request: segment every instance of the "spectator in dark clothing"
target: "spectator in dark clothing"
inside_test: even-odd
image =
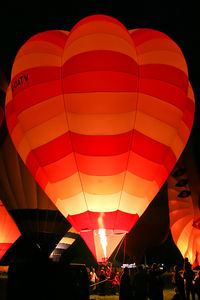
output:
[[[195,274],[192,270],[191,265],[187,260],[185,264],[184,262],[184,277],[186,284],[186,299],[189,300],[190,300],[190,293],[192,296],[192,300],[195,300],[195,296],[193,282],[195,275]]]
[[[147,280],[146,273],[143,268],[142,266],[138,266],[137,271],[134,277],[133,282],[133,288],[134,300],[146,300],[147,298]]]
[[[174,269],[175,272],[174,277],[174,281],[175,287],[177,291],[177,293],[181,294],[180,295],[182,300],[185,300],[186,299],[185,292],[184,283],[184,279],[179,272],[178,266],[175,266]]]
[[[198,300],[200,300],[200,271],[198,271],[195,277],[194,282],[194,293],[197,294],[198,298]]]
[[[101,269],[99,277],[100,282],[103,282],[99,284],[99,294],[101,295],[105,295],[105,283],[106,277],[104,269]]]
[[[132,289],[130,281],[129,270],[130,269],[126,268],[125,267],[124,272],[121,278],[120,285],[119,300],[132,300],[133,298],[132,293]]]
[[[187,257],[184,259],[184,263],[183,266],[184,270],[192,267],[191,266],[191,265]]]
[[[166,270],[164,267],[160,268],[155,262],[149,270],[148,275],[148,292],[150,300],[163,300],[163,288],[164,286],[163,281],[161,276]]]

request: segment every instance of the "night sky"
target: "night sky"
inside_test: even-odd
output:
[[[132,0],[98,1],[86,1],[82,0],[62,1],[58,0],[56,1],[26,1],[11,1],[7,4],[1,4],[0,28],[1,36],[0,59],[0,67],[4,70],[9,82],[12,65],[16,54],[20,47],[33,35],[43,31],[56,29],[69,31],[78,21],[87,16],[94,14],[105,14],[114,17],[123,23],[127,29],[142,28],[149,28],[162,31],[174,40],[180,47],[185,57],[188,66],[189,78],[193,88],[196,100],[196,107],[195,120],[192,135],[196,137],[196,160],[200,166],[200,161],[198,157],[200,147],[199,138],[199,124],[198,122],[200,109],[198,101],[200,96],[199,87],[200,49],[200,11],[196,0],[194,5],[191,1],[181,1],[178,6],[178,1],[167,2],[169,1],[162,1],[158,4],[153,1]]]

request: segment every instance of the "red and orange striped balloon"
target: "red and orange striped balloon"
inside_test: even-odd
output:
[[[82,19],[70,32],[60,31],[49,31],[35,35],[22,46],[15,59],[12,70],[11,83],[7,93],[6,112],[8,128],[17,150],[33,175],[51,199],[81,235],[99,262],[109,256],[123,237],[132,227],[145,210],[169,175],[187,142],[193,122],[194,110],[194,97],[188,78],[187,66],[181,50],[169,37],[160,32],[148,29],[127,30],[118,20],[107,16],[97,15]]]
[[[178,163],[175,170],[168,178],[168,197],[170,222],[170,226],[173,239],[176,245],[184,258],[188,258],[193,267],[200,265],[200,180],[199,171],[195,159],[195,145],[194,140],[190,139],[189,147],[185,150]]]

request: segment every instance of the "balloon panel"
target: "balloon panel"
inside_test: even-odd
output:
[[[194,113],[194,96],[188,80],[187,66],[181,50],[169,37],[162,33],[148,29],[127,30],[120,22],[108,16],[91,16],[80,21],[70,32],[52,31],[42,33],[33,37],[20,49],[13,64],[11,84],[7,93],[6,113],[9,130],[17,150],[33,175],[58,208],[70,221],[75,228],[79,227],[82,235],[93,250],[94,256],[99,258],[97,247],[99,235],[95,241],[94,224],[98,224],[97,229],[106,229],[104,233],[107,238],[112,227],[112,245],[119,240],[114,230],[127,233],[126,221],[117,222],[119,215],[126,214],[131,228],[146,209],[167,178],[186,144],[192,126]],[[79,226],[83,217],[89,231],[88,238]],[[112,223],[107,229],[104,222],[112,213]],[[114,247],[105,246],[110,250]],[[101,218],[103,212],[105,218]]]

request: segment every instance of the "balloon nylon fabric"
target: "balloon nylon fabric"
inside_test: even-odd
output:
[[[36,179],[55,204],[87,242],[93,254],[97,257],[96,231],[100,228],[112,231],[108,248],[109,255],[113,251],[119,241],[132,227],[145,210],[167,178],[185,146],[192,127],[194,112],[194,95],[188,79],[187,66],[181,50],[169,37],[158,31],[147,29],[127,30],[119,21],[107,16],[91,16],[80,21],[70,32],[60,31],[49,31],[36,35],[27,41],[17,54],[13,66],[10,86],[7,94],[6,115],[9,131],[18,152]]]
[[[1,200],[0,201],[0,260],[6,252],[10,247],[20,236],[21,235],[19,230],[17,226],[5,208]]]

